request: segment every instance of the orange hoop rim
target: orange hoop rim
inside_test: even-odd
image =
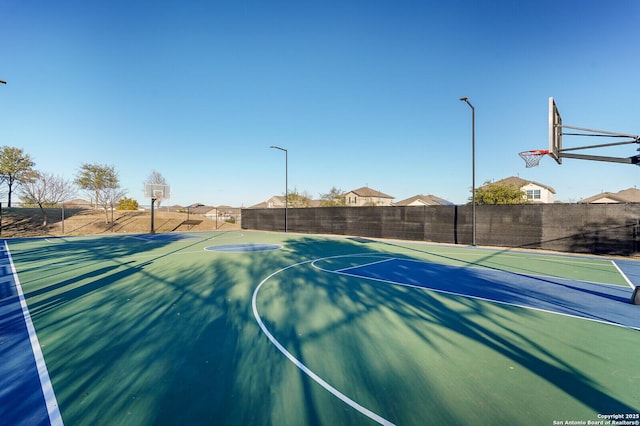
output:
[[[549,155],[552,153],[548,150],[536,149],[538,150],[532,150],[520,152],[519,155],[526,163],[526,167],[534,167],[538,165],[541,159],[545,155]]]
[[[547,149],[532,149],[528,151],[523,151],[518,155],[539,155],[552,154],[550,153],[552,152]]]

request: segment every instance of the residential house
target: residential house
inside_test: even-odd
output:
[[[633,203],[640,202],[640,190],[636,188],[629,188],[615,193],[607,192],[603,192],[599,194],[586,198],[580,201],[580,203],[603,204],[629,203]]]
[[[209,219],[218,220],[225,220],[234,219],[238,220],[241,214],[241,210],[242,209],[224,205],[212,208],[203,215]]]
[[[295,196],[295,194],[289,194],[288,207],[291,208],[318,207],[320,207],[320,200],[315,200],[304,197],[299,196]],[[285,208],[286,196],[273,196],[266,201],[249,207],[249,208],[253,209],[262,208]]]
[[[453,205],[453,203],[449,201],[433,195],[423,195],[421,194],[393,203],[394,206],[416,206],[449,205]]]
[[[525,198],[530,202],[537,203],[554,203],[554,196],[556,192],[552,187],[536,182],[520,178],[515,176],[510,177],[494,182],[502,184],[513,185],[519,188],[525,194]]]
[[[273,196],[265,201],[249,207],[249,208],[253,209],[262,208],[285,208],[286,196]]]
[[[367,187],[362,187],[348,192],[344,195],[345,199],[345,205],[350,207],[365,206],[391,206],[394,197],[372,189]]]

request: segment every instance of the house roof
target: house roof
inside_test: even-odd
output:
[[[356,194],[357,196],[364,197],[371,197],[384,198],[393,199],[394,197],[390,195],[374,190],[368,187],[362,187],[357,189],[349,191],[350,192]]]
[[[554,194],[556,193],[555,189],[547,185],[537,182],[520,178],[521,177],[512,176],[497,181],[494,183],[498,183],[510,185],[514,185],[519,188],[521,188],[529,184],[532,184],[546,189]]]
[[[285,196],[280,196],[276,195],[271,197],[267,200],[257,204],[248,207],[249,209],[262,208],[269,208],[273,206],[273,204],[281,204],[283,207],[285,204]]]
[[[453,205],[453,203],[439,197],[432,195],[424,195],[420,194],[394,203],[394,205],[399,206],[406,206],[417,203],[427,205]]]
[[[72,205],[81,206],[90,206],[91,204],[91,202],[83,199],[77,198],[76,199],[68,200],[69,201],[64,201],[64,204],[68,206]]]
[[[603,192],[599,194],[586,198],[580,201],[582,203],[592,203],[606,198],[616,202],[623,203],[640,202],[640,190],[635,188],[627,188],[629,189],[622,190],[616,193],[607,192]]]
[[[232,214],[237,215],[241,213],[241,209],[228,206],[218,206],[220,207],[216,207],[210,208],[212,209],[205,213],[206,216],[216,216],[228,214]]]
[[[272,208],[276,205],[280,206],[284,206],[286,201],[286,196],[273,196],[266,201],[248,207],[249,209],[266,208]],[[309,199],[307,207],[320,207],[320,200]],[[291,199],[289,202],[289,207],[292,207]]]
[[[640,202],[640,190],[636,188],[627,188],[629,189],[619,191],[617,194],[620,197],[624,199],[628,202]]]
[[[241,208],[225,205],[221,205],[214,208],[215,209],[220,212],[240,212]]]

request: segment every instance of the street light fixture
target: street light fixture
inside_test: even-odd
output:
[[[285,224],[284,229],[285,227],[285,232],[288,232],[288,176],[288,150],[277,146],[270,146],[270,148],[280,150],[285,153]]]
[[[467,104],[471,108],[472,114],[472,246],[476,246],[476,211],[475,188],[475,109],[466,96],[459,99]]]

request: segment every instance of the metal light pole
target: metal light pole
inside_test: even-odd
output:
[[[0,233],[1,235],[2,225],[2,203],[0,203]],[[2,80],[0,80],[0,83],[3,84],[7,84],[6,81]],[[64,234],[64,229],[63,232]]]
[[[476,211],[475,188],[475,109],[466,96],[459,99],[467,104],[471,108],[472,114],[472,246],[476,246]]]
[[[269,148],[277,149],[283,151],[284,151],[285,155],[285,232],[288,232],[288,176],[288,150],[277,146],[272,146]]]
[[[1,234],[2,225],[1,227],[2,213],[2,205],[0,202],[0,232]],[[6,81],[2,80],[0,80],[0,83],[5,85],[7,84]],[[64,230],[63,228],[63,232],[64,234]],[[64,220],[63,223],[64,225]]]

